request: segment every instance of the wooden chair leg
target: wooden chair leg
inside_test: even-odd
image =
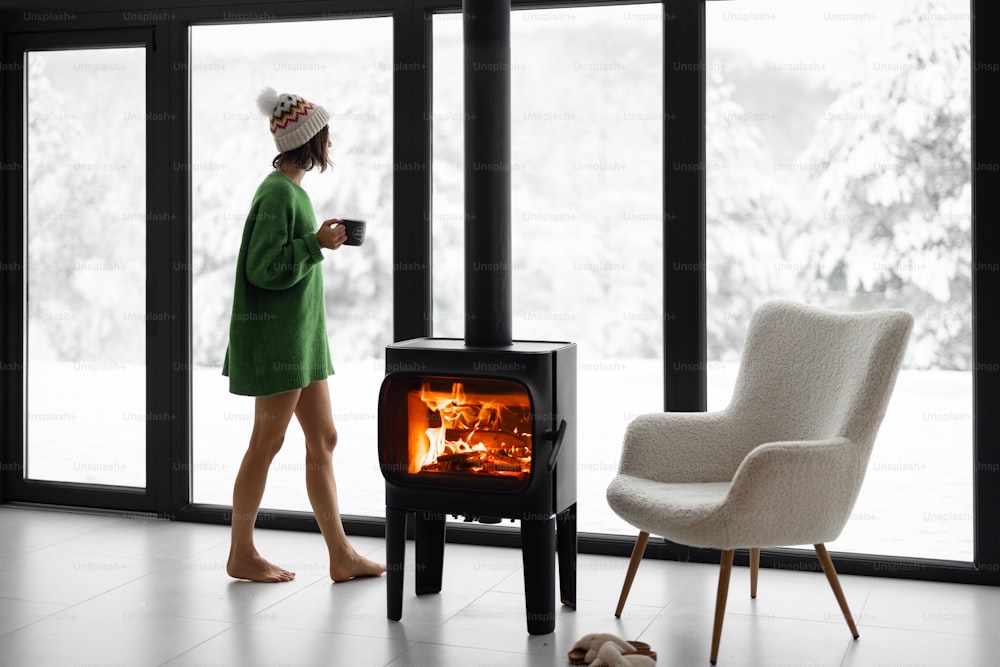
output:
[[[640,562],[643,556],[644,552],[649,536],[648,532],[643,531],[639,533],[632,553],[626,576],[615,613],[616,618],[620,618],[624,606]]]
[[[733,564],[734,550],[725,550],[722,552],[714,622],[710,658],[711,665],[715,665],[717,660],[725,609],[728,595],[729,582]]]
[[[756,598],[757,594],[757,589],[759,569],[760,553],[760,548],[750,548],[750,594],[751,598]]]
[[[825,547],[823,544],[814,544],[820,563],[837,600],[841,610],[852,634],[854,639],[859,638],[859,633],[855,624],[842,589],[833,563]]]

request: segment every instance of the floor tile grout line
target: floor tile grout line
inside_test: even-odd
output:
[[[56,547],[63,544],[68,541],[91,534],[91,533],[109,528],[126,520],[124,517],[118,517],[108,516],[109,519],[114,519],[108,524],[66,537],[62,537],[51,543],[43,546],[33,548],[19,552],[23,555],[28,555],[46,549]],[[84,516],[106,516],[99,514],[94,514],[78,513]],[[50,512],[49,510],[33,510],[35,511]],[[77,514],[73,512],[67,512],[67,514]],[[20,508],[13,508],[19,510]]]
[[[63,608],[0,636],[5,636],[26,628],[34,624],[58,614],[63,613],[146,578],[169,571],[170,565],[181,561],[185,561],[225,544],[224,540],[217,544],[205,549],[177,560],[166,559],[161,563],[147,559],[124,557],[117,558],[154,565],[155,567],[135,578],[122,582],[75,603],[69,603],[34,600],[23,600],[47,604],[57,604],[68,605]],[[173,618],[181,618],[189,620],[217,622],[233,622],[218,619],[183,615],[184,614],[166,614],[158,613],[152,615]],[[318,575],[316,581],[307,584],[298,591],[293,592],[279,599],[276,604],[320,582],[326,575]],[[99,558],[108,556],[105,554],[92,554],[69,551],[62,551],[71,555],[89,556]],[[94,530],[103,530],[126,520],[123,518],[108,525]],[[74,539],[94,531],[86,531],[68,539]],[[59,542],[41,548],[47,549],[61,543]],[[36,550],[21,553],[28,555]],[[260,613],[263,609],[253,613]]]
[[[44,509],[39,509],[27,507],[13,507],[4,509],[4,511],[14,511],[19,513],[36,512],[48,514],[58,514],[64,517],[68,515],[78,515],[88,517],[98,517],[107,518],[111,520],[108,524],[101,526],[59,539],[52,543],[18,552],[22,555],[29,555],[44,550],[60,546],[71,540],[82,538],[96,532],[112,528],[125,526],[127,521],[134,520],[126,516],[127,512],[123,512],[121,516],[110,514],[79,511],[67,511]],[[218,543],[190,554],[184,555],[184,560],[201,554],[225,544],[226,540],[222,538]],[[78,555],[95,556],[115,556],[107,554],[96,554],[69,550],[65,553],[74,553]],[[148,523],[160,522],[165,525],[175,524],[175,522],[150,517]],[[152,559],[124,557],[133,560],[152,561]]]
[[[849,655],[852,647],[857,640],[853,640],[852,642],[846,644],[843,650],[841,659],[839,663],[840,667],[846,667]]]
[[[179,659],[197,648],[227,632],[231,631],[240,624],[228,622],[228,627],[222,628],[219,632],[215,633],[187,649],[158,664],[158,667],[161,667]],[[226,623],[224,620],[220,622]]]
[[[0,633],[0,639],[1,639],[41,621],[62,613],[76,605],[70,604],[56,611],[29,622],[25,625],[19,626],[9,631]],[[25,600],[0,596],[0,600],[9,600],[19,602],[27,602],[39,604],[52,604],[63,605],[66,603],[55,603],[36,600]]]
[[[74,608],[86,603],[110,592],[139,580],[147,576],[152,573],[147,573],[141,576],[119,584],[78,602],[74,603],[69,603],[67,607],[51,614],[20,627],[10,633],[6,633],[0,636],[4,637],[27,628],[51,617],[69,611]],[[51,604],[66,604],[64,603],[48,603]]]
[[[262,608],[246,618],[238,621],[245,624],[252,618],[261,614],[278,604],[288,601],[293,597],[310,589],[320,584],[324,579],[329,580],[329,575],[320,575],[316,580],[289,594]],[[256,582],[247,582],[251,584]],[[331,585],[333,585],[331,580]]]
[[[491,655],[514,656],[522,656],[530,658],[544,658],[545,654],[519,651],[508,651],[485,647],[469,646],[436,642],[413,640],[410,646],[408,646],[405,652],[393,658],[391,662],[385,664],[384,667],[390,667],[413,650],[424,646],[448,648],[457,648],[490,653]],[[562,665],[564,662],[560,660],[558,664]]]
[[[241,626],[251,629],[284,630],[289,630],[323,636],[333,635],[337,637],[362,639],[367,641],[376,640],[384,640],[388,642],[400,642],[406,645],[403,651],[391,660],[397,660],[404,655],[412,647],[421,643],[416,640],[398,639],[387,637],[364,635],[354,633],[319,630],[311,628],[287,628],[280,626],[269,626],[249,624],[245,621],[218,621],[213,622],[228,623],[229,627],[225,628],[195,645],[159,664],[159,667],[163,667],[175,661],[206,643],[217,638],[226,632],[230,632]]]
[[[169,618],[175,618],[196,621],[212,622],[236,624],[244,623],[247,619],[231,620],[177,613],[149,612],[143,612],[150,616]],[[129,585],[145,577],[121,584],[73,605],[73,607],[91,602],[124,586]],[[293,592],[272,604],[277,604],[320,582],[322,575],[316,581],[305,585],[300,590]],[[129,610],[116,607],[108,607],[107,610],[128,612]],[[271,584],[252,582],[246,582],[247,585],[253,585],[270,586]],[[254,612],[251,616],[255,615],[273,606],[270,604],[260,610]],[[146,577],[160,572],[149,572]],[[242,580],[234,580],[229,583],[237,583]]]

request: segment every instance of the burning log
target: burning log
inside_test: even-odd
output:
[[[448,389],[432,389],[429,383],[422,383],[418,398],[426,408],[426,421],[413,425],[423,430],[425,446],[417,448],[418,457],[412,472],[439,473],[446,472],[527,478],[531,471],[532,447],[530,403],[522,393],[499,396],[474,389],[468,392],[462,382],[453,382]]]
[[[490,451],[504,453],[517,458],[530,458],[530,434],[524,435],[498,431],[470,431],[459,429],[445,429],[445,439],[447,444],[465,443],[471,447],[481,445]]]
[[[483,450],[476,450],[443,454],[437,457],[436,461],[422,467],[421,472],[436,472],[471,473],[501,475],[524,475],[531,471],[524,469],[525,464],[530,465],[530,461],[525,461],[512,457]]]

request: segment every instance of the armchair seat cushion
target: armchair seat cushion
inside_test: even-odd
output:
[[[679,543],[702,547],[719,547],[718,526],[727,522],[723,515],[727,496],[731,487],[731,482],[681,483],[663,483],[628,474],[619,474],[612,481],[607,490],[607,500],[614,511],[629,523],[643,531],[662,536]]]

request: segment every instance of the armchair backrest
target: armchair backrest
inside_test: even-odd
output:
[[[846,313],[834,312],[789,301],[776,300],[765,303],[756,310],[750,323],[733,397],[728,409],[750,442],[760,442],[845,437],[860,445],[859,464],[865,466],[888,403],[900,367],[913,320],[908,312],[896,309]]]

